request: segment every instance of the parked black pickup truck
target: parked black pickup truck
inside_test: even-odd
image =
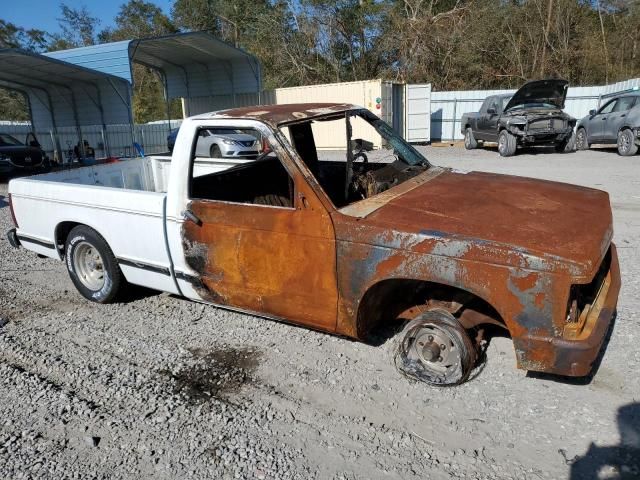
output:
[[[554,145],[557,152],[566,152],[575,150],[574,128],[577,120],[563,112],[568,84],[567,80],[539,80],[526,83],[514,95],[506,94],[490,96],[486,98],[479,112],[466,113],[462,116],[461,129],[465,139],[465,148],[476,149],[480,141],[497,142],[500,156],[513,156],[518,146]]]

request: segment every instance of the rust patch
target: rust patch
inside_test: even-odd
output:
[[[364,338],[358,320],[362,302],[380,308],[387,302],[398,304],[405,300],[407,292],[388,287],[385,282],[421,282],[463,291],[492,307],[488,310],[462,312],[460,318],[466,326],[504,322],[513,340],[520,368],[576,375],[587,368],[594,349],[580,350],[580,344],[570,344],[564,336],[571,285],[591,282],[604,258],[612,230],[611,210],[606,192],[553,182],[479,172],[462,172],[434,167],[378,195],[336,211],[319,189],[318,183],[296,153],[285,148],[286,141],[273,147],[292,177],[295,194],[294,208],[267,208],[226,202],[194,201],[190,207],[203,225],[185,224],[183,235],[186,260],[204,286],[203,299],[234,307],[357,338]],[[335,118],[358,107],[342,104],[304,104],[250,107],[227,110],[217,114],[223,118],[252,118],[271,126],[276,137],[281,138],[278,126],[320,117]],[[610,321],[605,316],[614,310],[618,291],[614,289],[596,318],[590,319],[596,325]],[[368,292],[392,293],[395,297],[371,299]],[[594,327],[588,331],[598,335],[602,327]]]

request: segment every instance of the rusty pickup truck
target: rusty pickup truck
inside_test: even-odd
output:
[[[612,238],[612,215],[607,192],[562,183],[436,167],[377,116],[364,108],[343,104],[302,104],[247,107],[200,115],[183,121],[171,160],[149,157],[12,180],[8,188],[15,227],[8,232],[10,243],[65,262],[72,281],[83,296],[98,303],[112,302],[129,282],[219,306],[366,341],[394,333],[391,359],[404,375],[435,385],[462,384],[476,365],[487,336],[501,330],[513,340],[518,368],[570,376],[589,375],[614,317],[620,285],[618,260]],[[202,131],[216,128],[254,136],[257,144],[255,156],[230,164],[197,156],[197,143]],[[337,157],[315,147],[319,135],[344,143],[344,154]],[[382,150],[365,152],[366,139],[379,139]]]

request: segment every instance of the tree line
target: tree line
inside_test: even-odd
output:
[[[49,51],[133,38],[141,38],[186,31],[206,31],[253,54],[262,62],[265,88],[269,88],[381,78],[401,82],[431,82],[435,90],[513,88],[530,79],[553,77],[567,78],[572,85],[596,85],[640,76],[640,0],[234,0],[175,0],[168,16],[152,1],[130,0],[122,4],[112,26],[101,28],[101,22],[86,7],[76,8],[61,3],[58,34],[25,28],[0,19],[0,47],[18,47],[36,51]],[[134,71],[134,113],[137,123],[165,118],[161,84],[156,73],[136,64]],[[0,91],[0,118],[26,118],[25,100],[18,94]],[[172,104],[173,115],[180,115],[179,103]]]

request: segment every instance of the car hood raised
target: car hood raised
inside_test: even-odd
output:
[[[559,79],[550,79],[546,80],[538,80],[529,82],[522,86],[513,96],[504,108],[504,113],[515,106],[525,104],[545,103],[553,105],[560,109],[564,109],[568,85],[568,81]]]
[[[434,239],[441,241],[451,240],[484,249],[483,255],[489,255],[483,261],[514,264],[535,270],[561,270],[577,277],[593,275],[606,251],[612,237],[612,217],[608,194],[602,191],[573,185],[521,177],[478,172],[460,173],[450,170],[445,171],[413,189],[390,200],[367,217],[368,223],[399,233],[403,239],[401,248]],[[523,258],[535,259],[532,263],[522,262]]]

